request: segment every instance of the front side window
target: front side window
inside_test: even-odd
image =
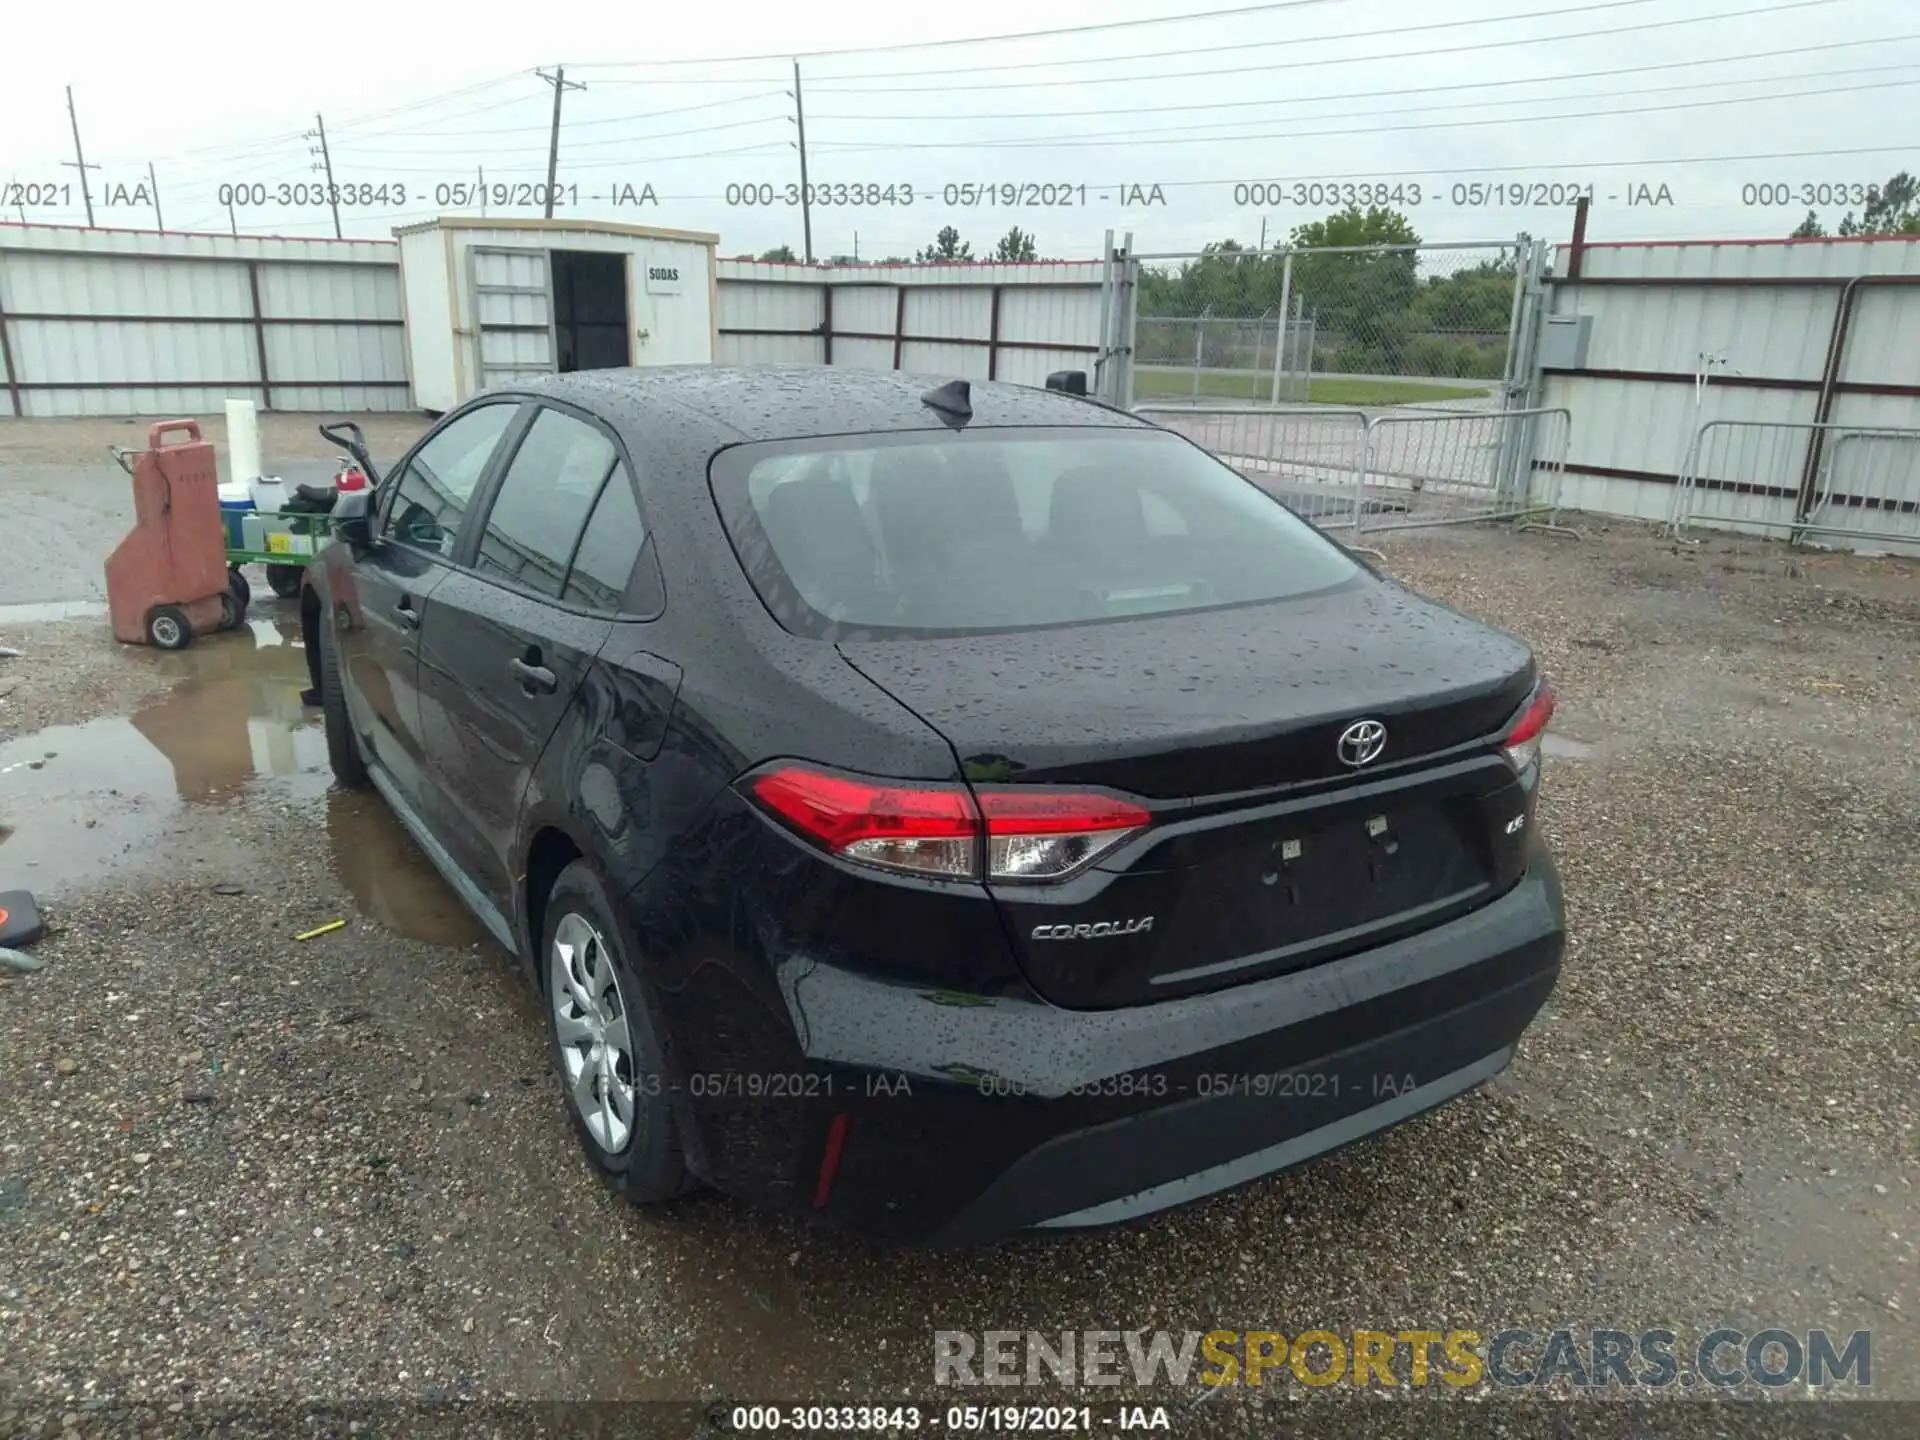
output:
[[[613,443],[597,428],[557,410],[542,409],[508,466],[488,516],[474,565],[483,574],[500,577],[549,597],[560,598],[582,529],[619,461]]]
[[[744,445],[716,456],[712,472],[716,499],[749,577],[780,624],[798,633],[831,634],[843,629],[929,634],[958,634],[1079,623],[1282,599],[1340,585],[1362,572],[1350,557],[1254,484],[1181,437],[1151,429],[1085,429],[944,431]]]
[[[388,536],[397,542],[443,556],[452,556],[469,503],[500,439],[519,410],[515,402],[484,405],[454,419],[425,442],[408,461],[396,480],[388,511]]]

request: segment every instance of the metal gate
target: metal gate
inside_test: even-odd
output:
[[[1320,528],[1346,528],[1356,533],[1488,521],[1514,521],[1526,527],[1559,530],[1560,483],[1571,438],[1571,416],[1564,408],[1542,408],[1487,411],[1419,411],[1404,409],[1377,414],[1326,407],[1206,406],[1161,404],[1134,406],[1134,413],[1191,438]]]
[[[544,249],[474,247],[467,250],[478,354],[478,385],[481,390],[531,379],[557,372],[550,260]]]
[[[1500,410],[1519,400],[1528,379],[1522,303],[1544,251],[1525,235],[1506,241],[1254,250],[1217,246],[1198,253],[1127,256],[1127,317],[1118,346],[1127,353],[1128,388],[1111,396],[1123,404],[1273,405],[1285,401],[1377,408],[1443,405],[1451,409]]]
[[[1701,425],[1693,438],[1674,498],[1671,527],[1677,537],[1691,525],[1759,534],[1783,533],[1796,543],[1821,537],[1888,544],[1904,551],[1920,545],[1920,429],[1823,423],[1714,420]]]

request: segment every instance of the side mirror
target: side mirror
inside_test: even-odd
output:
[[[331,513],[332,529],[335,537],[357,550],[367,548],[373,542],[373,499],[376,492],[370,490],[350,491],[339,494]]]
[[[1046,389],[1084,397],[1087,393],[1087,375],[1085,371],[1060,371],[1049,373],[1044,384]]]

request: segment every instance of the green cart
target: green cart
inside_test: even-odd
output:
[[[222,511],[227,533],[226,556],[231,574],[239,578],[237,587],[250,595],[250,588],[238,567],[248,564],[264,564],[269,588],[282,599],[299,595],[304,567],[325,547],[331,535],[331,519],[327,513],[304,512]],[[263,524],[257,548],[247,544],[245,522],[250,518]]]

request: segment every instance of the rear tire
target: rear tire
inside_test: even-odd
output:
[[[269,587],[277,597],[284,599],[298,598],[302,585],[303,567],[269,563],[266,567],[266,577]]]
[[[156,648],[172,651],[183,650],[193,643],[194,635],[192,624],[184,609],[173,605],[158,605],[149,612],[146,619],[146,632],[150,643]]]
[[[340,673],[337,638],[330,617],[323,614],[318,625],[321,704],[331,769],[337,783],[344,788],[355,789],[368,785],[368,772],[349,718]]]
[[[588,1160],[614,1190],[637,1205],[672,1200],[697,1187],[687,1168],[665,1077],[664,1058],[624,932],[596,872],[581,860],[563,870],[548,898],[539,960],[548,1016],[554,1070],[559,1077],[570,1122]]]

